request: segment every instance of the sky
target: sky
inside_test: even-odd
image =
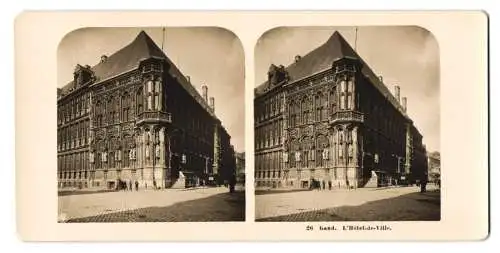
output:
[[[163,37],[163,47],[165,53],[184,75],[190,76],[192,85],[201,93],[201,86],[205,83],[208,87],[208,96],[215,97],[215,112],[218,117],[231,136],[231,142],[237,152],[243,152],[245,135],[244,122],[245,103],[244,96],[244,52],[240,40],[232,33],[224,29],[212,27],[166,28],[164,38],[161,26],[157,28],[87,28],[76,30],[65,36],[59,44],[58,55],[58,87],[62,87],[73,79],[73,70],[77,64],[95,66],[99,61],[101,55],[110,55],[132,42],[141,30],[145,31],[161,49]]]
[[[407,97],[407,113],[423,136],[423,141],[429,152],[440,151],[440,82],[439,49],[438,44],[433,35],[426,30],[415,26],[363,26],[358,28],[356,44],[356,36],[355,27],[280,27],[268,31],[258,40],[255,50],[256,87],[266,81],[268,68],[271,64],[288,66],[293,63],[295,55],[304,55],[325,43],[334,31],[338,31],[347,41],[357,52],[376,74],[382,76],[385,84],[391,92],[394,92],[394,86],[399,84],[401,97]]]

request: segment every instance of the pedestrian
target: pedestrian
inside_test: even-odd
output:
[[[323,179],[322,183],[322,187],[324,191],[325,189],[325,181]]]
[[[328,186],[330,191],[332,188],[332,182],[330,181],[328,181]]]
[[[234,193],[235,191],[235,189],[236,179],[234,175],[232,176],[231,176],[229,184],[230,189],[230,193]]]
[[[133,181],[129,180],[129,190],[132,191],[133,191],[132,186],[132,182]]]
[[[138,185],[139,185],[138,181],[135,181],[135,188],[137,192],[138,190]]]
[[[427,180],[423,179],[420,183],[421,189],[421,193],[425,192],[426,190],[426,188]]]

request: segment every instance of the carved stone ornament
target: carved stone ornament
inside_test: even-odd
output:
[[[288,152],[284,152],[283,155],[283,161],[286,163],[288,163]]]
[[[156,154],[156,158],[159,159],[160,157],[160,145],[156,145],[155,154]]]
[[[328,160],[329,158],[329,149],[326,149],[326,147],[323,151],[322,156],[323,154],[323,160]]]
[[[301,153],[299,152],[295,152],[295,160],[298,162],[302,161],[301,160]]]

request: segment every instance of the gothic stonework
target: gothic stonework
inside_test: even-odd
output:
[[[230,179],[234,174],[234,150],[230,142],[230,136],[215,114],[213,108],[202,98],[162,51],[145,32],[141,32],[131,43],[102,61],[94,67],[78,65],[75,69],[75,79],[58,91],[58,187],[96,188],[117,188],[120,181],[138,182],[140,188],[157,188],[193,186],[197,181],[212,184],[220,183]],[[189,178],[188,182],[178,183],[178,179],[181,172]],[[215,173],[209,164],[219,164]],[[122,59],[114,63],[113,59]],[[131,70],[129,66],[138,66]],[[175,141],[170,140],[176,135]]]
[[[334,187],[364,187],[374,173],[381,179],[376,185],[385,185],[403,176],[408,184],[420,178],[426,169],[425,149],[422,143],[422,136],[415,127],[403,108],[374,73],[337,31],[325,43],[306,56],[298,58],[292,67],[278,68],[288,76],[277,85],[275,74],[270,74],[270,79],[256,88],[254,93],[255,129],[255,177],[256,187],[309,187],[313,181],[329,181]],[[279,135],[281,141],[278,146],[269,144],[279,130],[268,126],[276,119],[281,120],[283,128]],[[283,101],[283,109],[277,112],[268,104],[280,95]],[[405,160],[403,170],[398,168],[396,158]],[[272,64],[270,73],[276,72],[276,66]],[[325,66],[324,62],[329,62],[329,66]],[[282,157],[277,162],[275,157]],[[311,57],[323,57],[317,59]]]

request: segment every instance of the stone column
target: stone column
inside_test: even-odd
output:
[[[358,166],[359,153],[358,142],[358,136],[357,131],[358,133],[358,128],[356,125],[352,130],[353,154],[353,158],[354,166]]]
[[[163,109],[162,103],[163,101],[163,91],[162,93],[163,89],[162,81],[161,77],[157,82],[159,83],[158,88],[159,86],[159,90],[157,91],[159,95],[158,96],[159,99],[158,104],[158,111],[162,111]]]
[[[145,168],[147,164],[148,160],[148,157],[146,155],[150,153],[147,150],[147,146],[148,148],[146,141],[148,137],[148,133],[146,132],[144,128],[142,128],[142,147],[143,154],[142,155],[143,168]]]
[[[159,180],[161,180],[160,184],[162,188],[165,188],[165,179],[166,181],[165,174],[166,167],[165,158],[165,127],[161,127],[159,131],[159,139],[160,145],[159,143],[160,151],[160,157],[158,165],[158,171],[159,171],[158,175],[160,176]],[[161,104],[159,108],[161,109]]]
[[[351,92],[351,105],[352,105],[350,109],[353,110],[357,110],[356,106],[355,91],[356,91],[355,86],[355,80],[354,76],[350,77],[349,78],[349,88]]]

